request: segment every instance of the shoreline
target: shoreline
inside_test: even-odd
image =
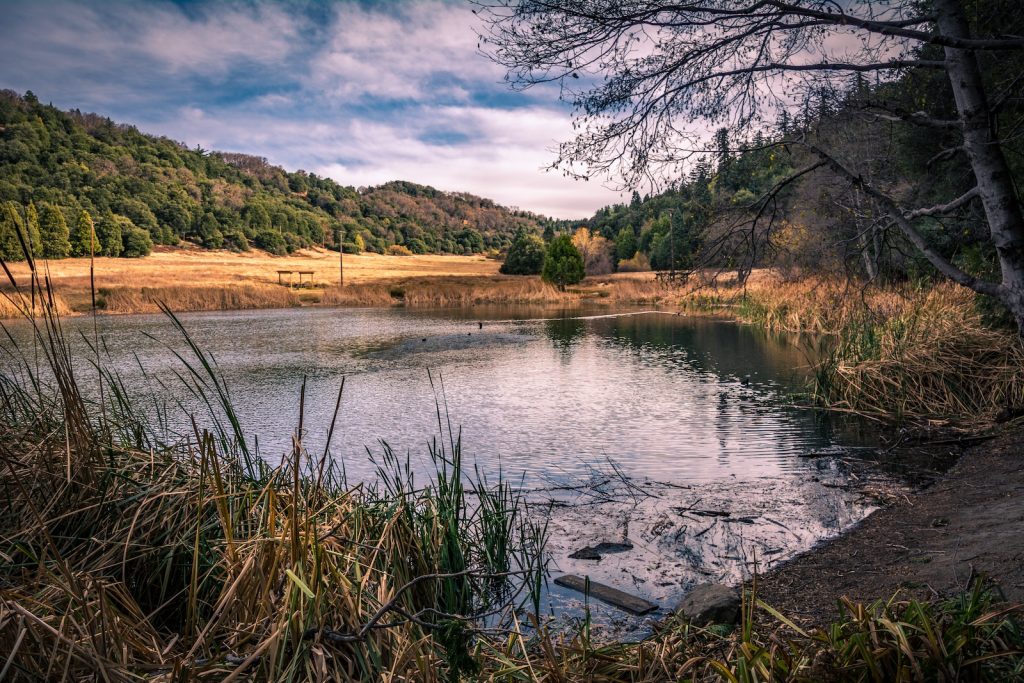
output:
[[[202,267],[214,262],[231,262],[233,280],[204,285],[146,283],[105,286],[101,263],[97,280],[101,315],[134,315],[160,312],[154,301],[161,300],[176,312],[258,310],[300,307],[464,307],[495,304],[580,305],[662,304],[707,315],[722,315],[727,308],[729,318],[770,329],[809,327],[824,333],[842,322],[838,319],[807,325],[807,321],[767,316],[755,320],[730,304],[735,287],[667,290],[648,273],[595,276],[563,292],[542,283],[538,276],[505,276],[497,274],[497,263],[477,257],[387,257],[375,255],[351,258],[364,266],[345,287],[291,288],[238,274],[239,264],[256,263],[259,269],[324,261],[332,257],[317,254],[288,257],[197,253],[188,249],[162,252],[175,268],[186,261]],[[921,519],[918,500],[962,514],[977,510],[969,505],[958,509],[945,482],[964,481],[995,492],[1015,485],[1015,495],[1024,500],[1024,469],[1014,466],[1013,448],[1002,445],[1008,438],[1024,453],[1024,428],[1018,426],[988,443],[966,449],[943,478],[901,502],[876,511],[850,529],[758,577],[758,596],[784,613],[816,623],[835,616],[836,600],[844,594],[860,602],[889,598],[898,590],[909,597],[931,598],[948,593],[955,585],[949,580],[976,571],[969,561],[954,557],[947,539],[955,531],[980,543],[978,520],[993,521],[981,514],[972,519],[954,520],[952,514],[934,514],[935,520]],[[1024,567],[1024,550],[1006,536],[1014,531],[1024,539],[1024,501],[1009,508],[1014,517],[1003,526],[983,529],[994,539],[980,554],[992,558],[994,572],[979,564],[976,570],[1009,576],[1008,597],[1024,602],[1024,571],[1004,573],[1007,552]],[[81,278],[82,258],[53,263],[66,270],[53,279],[62,315],[91,313],[91,293]],[[424,271],[382,277],[383,266]],[[127,264],[140,271],[150,271],[147,258]],[[946,544],[930,548],[928,544],[940,538]],[[158,270],[163,262],[159,253],[153,262]],[[837,567],[864,567],[838,573]],[[912,578],[916,573],[929,578],[924,581]],[[985,498],[979,505],[1000,501]]]
[[[964,448],[950,469],[934,481],[893,504],[876,510],[845,532],[780,565],[756,576],[757,597],[802,625],[821,627],[837,617],[837,604],[842,597],[865,604],[894,597],[931,601],[952,597],[968,590],[976,577],[991,580],[1008,603],[1024,603],[1024,459],[1024,422],[1016,420],[982,443]]]

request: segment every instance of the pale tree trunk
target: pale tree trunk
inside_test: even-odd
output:
[[[945,47],[946,66],[962,128],[965,150],[973,170],[993,243],[997,251],[1002,279],[998,297],[1009,309],[1016,319],[1020,333],[1024,336],[1024,214],[1017,198],[1011,173],[993,129],[990,110],[983,87],[982,77],[975,53],[970,50]],[[939,32],[948,37],[970,38],[969,28],[959,0],[935,0]]]

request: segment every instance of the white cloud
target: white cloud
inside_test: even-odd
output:
[[[509,205],[561,217],[583,217],[620,196],[596,183],[580,183],[542,170],[555,159],[551,147],[572,135],[569,116],[552,88],[512,95],[500,82],[504,72],[478,52],[473,15],[466,4],[429,0],[375,5],[345,1],[324,9],[322,26],[294,5],[223,3],[192,4],[186,9],[167,3],[95,2],[10,3],[0,24],[0,86],[32,91],[62,107],[95,111],[195,146],[260,155],[289,169],[305,168],[358,187],[402,178],[451,191],[468,191]]]
[[[474,16],[467,6],[434,1],[371,8],[352,4],[339,5],[329,32],[333,37],[313,59],[306,84],[310,89],[333,96],[345,98],[436,99],[447,95],[466,96],[466,90],[458,84],[468,81],[495,83],[502,79],[502,70],[477,53]]]
[[[270,161],[292,169],[302,168],[352,186],[368,186],[399,179],[428,184],[446,191],[464,191],[491,198],[503,204],[562,218],[584,218],[603,205],[622,200],[619,193],[594,182],[580,182],[542,171],[554,158],[549,148],[557,137],[571,134],[569,119],[560,111],[536,107],[511,111],[484,108],[424,107],[397,122],[366,119],[333,119],[283,120],[267,114],[184,110],[165,120],[148,122],[142,127],[204,148],[246,152],[267,157]],[[473,140],[457,144],[436,144],[420,139],[427,126],[475,131]]]

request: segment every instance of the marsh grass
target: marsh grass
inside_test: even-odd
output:
[[[873,287],[811,277],[789,283],[770,273],[762,273],[744,288],[729,285],[718,287],[694,285],[676,292],[676,302],[693,310],[724,313],[770,330],[804,333],[814,383],[811,390],[815,400],[829,408],[919,424],[968,426],[989,423],[1000,415],[1024,408],[1024,344],[1014,331],[988,326],[972,292],[950,283]]]
[[[298,294],[293,290],[281,286],[245,284],[230,286],[172,286],[133,288],[123,287],[101,288],[98,292],[98,305],[105,313],[158,313],[162,304],[175,311],[208,311],[283,308],[298,306],[300,302]]]
[[[104,367],[100,339],[81,357],[63,332],[45,282],[41,307],[23,307],[33,330],[32,348],[20,348],[8,336],[0,377],[0,499],[0,679],[19,681],[349,681],[672,681],[838,681],[1015,680],[1024,675],[1019,607],[997,605],[979,583],[967,597],[935,605],[894,600],[865,607],[844,602],[837,622],[818,632],[802,628],[748,593],[740,626],[699,628],[671,616],[653,636],[638,643],[595,643],[587,615],[574,631],[554,632],[538,618],[544,575],[544,528],[531,521],[515,488],[502,478],[492,482],[465,467],[459,435],[447,419],[439,377],[438,436],[428,449],[434,468],[424,481],[416,481],[410,461],[382,442],[375,485],[349,485],[331,463],[330,440],[322,453],[309,453],[303,444],[305,392],[301,391],[292,451],[274,467],[243,434],[217,363],[190,339],[185,328],[166,310],[182,337],[180,380],[208,411],[186,434],[175,434],[166,403],[139,401],[139,387],[127,387],[115,371]],[[333,416],[342,414],[343,383]],[[94,380],[104,391],[84,390]]]
[[[44,305],[42,318],[32,319],[33,349],[20,349],[9,336],[0,383],[0,496],[5,500],[0,517],[0,651],[8,653],[0,669],[6,680],[380,680],[453,680],[480,668],[471,648],[483,632],[506,632],[518,605],[537,602],[543,531],[523,516],[517,493],[504,481],[473,480],[463,465],[461,441],[450,427],[442,432],[442,409],[438,403],[439,436],[428,449],[435,472],[417,483],[409,465],[385,444],[378,462],[380,486],[347,486],[331,463],[329,447],[315,457],[303,447],[304,390],[291,454],[275,467],[268,465],[242,432],[217,364],[188,337],[185,328],[165,309],[184,339],[179,378],[210,412],[206,420],[193,416],[191,433],[168,439],[167,419],[148,420],[136,391],[125,387],[115,372],[95,364],[106,399],[98,403],[82,385],[93,374],[62,332],[59,314]]]

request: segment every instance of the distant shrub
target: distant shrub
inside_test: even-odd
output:
[[[342,246],[344,253],[349,254],[360,254],[364,251],[359,245],[354,242],[344,242]]]
[[[395,244],[387,247],[386,252],[388,255],[397,256],[411,256],[412,252],[406,247],[402,245]]]
[[[283,255],[287,253],[287,245],[281,233],[272,229],[264,229],[257,232],[254,238],[254,242],[257,247],[273,254],[279,255]]]
[[[413,254],[426,254],[429,250],[426,244],[420,238],[414,238],[407,241],[406,246]]]
[[[632,258],[621,260],[618,265],[618,272],[645,272],[651,270],[650,262],[647,256],[642,252],[638,251]]]
[[[123,249],[120,256],[134,258],[148,256],[152,250],[153,243],[149,232],[136,226],[131,224],[122,226],[122,231]]]
[[[512,244],[505,261],[499,269],[501,273],[513,275],[533,275],[540,274],[543,268],[545,257],[545,246],[540,237],[522,231]]]
[[[228,231],[224,235],[224,247],[233,251],[239,252],[248,251],[250,247],[248,239],[242,231],[237,229]]]

